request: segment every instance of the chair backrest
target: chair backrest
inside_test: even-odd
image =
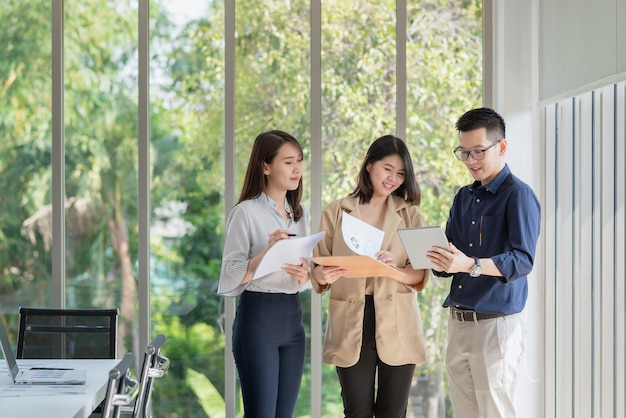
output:
[[[149,418],[152,388],[154,379],[162,377],[168,369],[170,363],[169,359],[161,354],[161,348],[166,342],[166,338],[163,334],[159,334],[149,343],[145,350],[144,359],[140,376],[140,388],[133,410],[133,418]]]
[[[120,416],[123,407],[132,404],[136,399],[139,387],[139,382],[131,377],[130,373],[135,357],[133,353],[127,353],[124,357],[114,368],[110,370],[109,375],[105,399],[102,405],[102,418],[116,418]]]
[[[100,358],[117,359],[117,334],[119,309],[56,309],[19,307],[20,320],[16,358],[21,359],[77,359],[84,358],[95,359]]]

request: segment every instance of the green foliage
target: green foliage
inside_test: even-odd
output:
[[[224,3],[209,2],[205,13],[177,27],[157,2],[151,2],[151,125],[150,160],[152,224],[164,225],[164,234],[151,236],[152,319],[155,330],[169,336],[165,353],[173,361],[169,374],[155,385],[155,408],[165,417],[213,416],[224,395],[224,360],[223,299],[215,294],[220,267],[224,221]],[[322,3],[322,138],[310,138],[311,99],[310,2],[301,0],[281,2],[238,0],[236,6],[235,108],[237,184],[241,182],[252,141],[260,131],[273,128],[288,130],[301,140],[307,157],[313,140],[322,142],[322,205],[347,194],[354,188],[356,172],[372,139],[396,131],[396,82],[395,1],[387,0],[375,2],[342,0]],[[65,0],[65,189],[69,204],[66,213],[68,303],[76,307],[121,303],[120,260],[116,255],[110,223],[127,225],[127,255],[136,270],[138,217],[137,212],[137,11],[125,1]],[[50,3],[42,0],[0,1],[0,42],[4,47],[0,68],[0,199],[3,223],[0,229],[0,295],[4,310],[12,303],[48,304],[51,266],[50,248],[51,124]],[[407,4],[407,143],[411,151],[422,192],[421,209],[430,225],[445,223],[455,191],[469,180],[463,166],[451,155],[457,139],[453,124],[462,112],[481,103],[481,2],[477,0],[428,0]],[[419,299],[430,358],[417,374],[442,381],[445,316],[440,307],[450,282],[433,277]],[[333,366],[323,365],[323,416],[340,416],[342,408],[339,387]],[[310,408],[310,373],[307,368],[297,409],[298,416],[307,416]],[[306,201],[310,201],[309,181],[305,175]],[[303,295],[304,307],[310,306],[309,297]]]
[[[433,0],[408,5],[407,44],[408,103],[407,132],[407,143],[413,154],[416,171],[422,192],[421,210],[429,225],[445,225],[453,198],[458,188],[470,180],[464,165],[455,159],[452,153],[457,144],[457,134],[454,125],[459,116],[467,110],[481,105],[482,71],[482,31],[481,1],[453,1]],[[445,346],[447,338],[446,315],[441,305],[449,289],[449,279],[441,279],[431,276],[430,282],[419,298],[429,361],[417,371],[422,375],[440,377],[440,370],[445,370]]]
[[[32,1],[16,2],[0,0],[0,18],[3,23],[0,29],[0,42],[3,46],[0,62],[0,188],[3,192],[0,196],[1,217],[0,237],[0,295],[10,295],[6,300],[0,300],[0,304],[6,309],[15,307],[14,291],[23,296],[45,299],[45,289],[30,291],[22,290],[40,278],[49,278],[50,260],[49,249],[43,239],[32,241],[36,235],[30,235],[22,227],[22,223],[49,201],[48,189],[51,175],[50,164],[51,148],[47,138],[50,133],[50,80],[44,74],[49,74],[51,66],[49,49],[50,17],[49,8]]]
[[[154,386],[154,411],[162,411],[162,416],[174,417],[178,418],[214,416],[214,407],[222,398],[224,378],[224,338],[219,329],[199,322],[189,326],[184,326],[177,316],[167,315],[167,299],[158,300],[154,308],[156,313],[153,318],[155,325],[154,334],[162,333],[167,336],[167,342],[162,350],[164,355],[170,359],[170,368],[167,374],[156,382]],[[207,376],[205,381],[199,376]],[[202,396],[197,395],[202,392]]]
[[[211,383],[204,375],[192,369],[187,369],[185,381],[197,397],[202,408],[208,417],[215,418],[222,418],[226,416],[226,410],[224,401],[213,385]]]

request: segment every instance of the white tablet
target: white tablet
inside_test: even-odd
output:
[[[398,229],[397,231],[410,261],[412,268],[417,269],[434,269],[437,267],[429,261],[426,255],[427,251],[431,250],[433,246],[449,249],[447,238],[443,230],[440,226],[433,226],[431,227],[419,227],[402,229]]]

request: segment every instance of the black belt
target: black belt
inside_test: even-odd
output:
[[[451,306],[450,313],[452,318],[457,321],[464,322],[473,322],[481,320],[490,319],[506,316],[508,314],[498,313],[479,313],[474,311],[468,310],[462,310],[452,307]]]

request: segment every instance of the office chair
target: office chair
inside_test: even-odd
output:
[[[19,307],[20,318],[16,358],[21,359],[115,359],[117,350],[118,309],[56,309]]]
[[[135,357],[133,353],[127,353],[121,361],[109,372],[109,376],[105,398],[102,408],[102,418],[119,418],[123,407],[132,404],[136,399],[139,387],[139,382],[131,377],[130,370],[134,362]]]
[[[166,338],[163,334],[159,334],[146,346],[143,363],[139,380],[139,391],[133,406],[123,406],[121,409],[124,414],[128,413],[132,413],[132,418],[152,418],[150,408],[152,388],[154,379],[162,377],[169,368],[170,360],[161,354],[161,348],[166,342]]]

